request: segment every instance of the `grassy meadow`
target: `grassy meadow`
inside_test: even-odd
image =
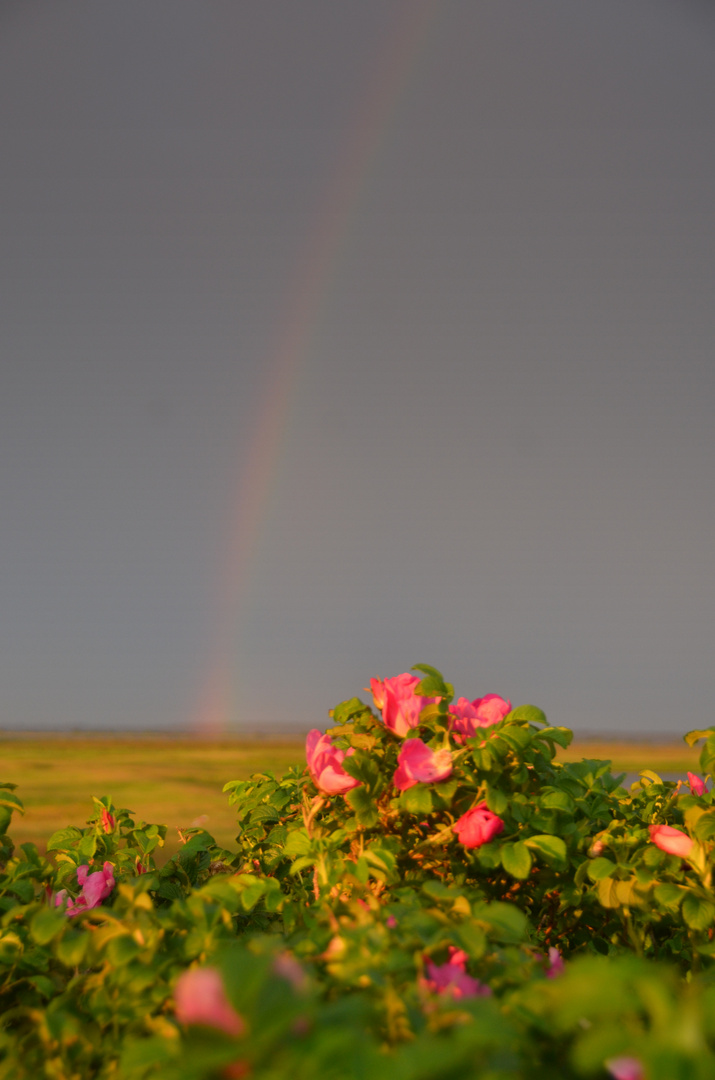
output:
[[[224,783],[268,769],[281,774],[290,764],[304,763],[304,740],[212,740],[187,737],[120,735],[77,735],[37,734],[30,737],[0,735],[1,781],[16,783],[27,812],[13,821],[12,834],[16,844],[32,840],[42,851],[55,829],[72,824],[82,826],[94,812],[92,796],[110,795],[116,806],[132,809],[136,820],[169,825],[166,848],[157,853],[161,862],[179,849],[179,830],[198,823],[207,829],[221,845],[231,848],[236,831],[236,816],[222,791]],[[559,759],[610,758],[615,772],[635,773],[644,768],[671,773],[697,771],[698,750],[677,742],[577,740],[567,751],[559,751]]]

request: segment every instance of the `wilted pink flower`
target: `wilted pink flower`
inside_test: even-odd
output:
[[[194,1024],[214,1028],[234,1037],[242,1034],[245,1030],[245,1023],[228,1000],[220,973],[217,969],[209,967],[191,969],[184,971],[178,980],[175,989],[175,998],[176,1016],[180,1023],[190,1025]]]
[[[398,766],[393,779],[394,785],[402,792],[414,786],[419,782],[434,783],[448,778],[452,771],[452,755],[448,749],[433,751],[419,738],[405,740],[401,748],[398,757]]]
[[[692,794],[699,797],[707,793],[707,789],[704,781],[696,774],[689,772],[687,773],[690,789]]]
[[[483,844],[488,842],[503,831],[504,825],[503,821],[488,809],[484,801],[461,816],[453,826],[453,830],[457,835],[460,842],[468,849],[477,848]]]
[[[371,679],[371,689],[376,707],[382,712],[382,718],[386,727],[400,737],[404,737],[410,729],[418,725],[421,712],[427,705],[435,704],[441,699],[433,697],[425,697],[414,694],[414,689],[420,681],[419,677],[404,673],[401,675],[383,680]]]
[[[109,896],[115,885],[112,862],[106,861],[103,865],[102,870],[89,874],[89,865],[82,865],[77,868],[77,877],[81,890],[79,897],[75,900],[69,897],[66,902],[66,912],[68,916],[72,917],[82,912],[99,906],[103,900]],[[62,906],[67,896],[66,890],[62,890],[55,896],[55,906]]]
[[[115,827],[115,817],[104,807],[101,812],[101,819],[102,827],[105,833],[112,833]]]
[[[441,965],[436,965],[427,959],[425,966],[428,977],[423,980],[423,984],[427,989],[440,994],[447,994],[456,999],[479,996],[491,996],[490,988],[467,974],[466,969],[467,956],[465,952],[452,946],[449,950],[450,956],[448,962]]]
[[[306,742],[306,756],[309,771],[315,784],[323,793],[331,795],[342,794],[360,785],[360,781],[348,775],[342,767],[342,762],[354,753],[354,749],[350,748],[346,751],[334,747],[329,736],[314,728],[309,732]]]
[[[564,960],[559,950],[554,947],[550,947],[548,951],[548,967],[546,971],[547,978],[554,978],[563,973],[564,967]]]
[[[633,1057],[623,1056],[625,1057],[614,1058],[605,1062],[605,1066],[613,1080],[645,1080],[645,1075],[643,1067],[640,1061]]]
[[[471,701],[461,696],[456,703],[452,703],[449,708],[449,713],[451,720],[451,728],[459,742],[463,742],[466,738],[475,736],[477,729],[491,726],[501,721],[512,709],[511,702],[506,700],[495,694],[489,694]]]
[[[653,825],[649,827],[650,839],[658,848],[667,853],[682,858],[687,858],[693,846],[693,841],[687,834],[676,828],[666,825]]]

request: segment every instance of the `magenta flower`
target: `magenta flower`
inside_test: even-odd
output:
[[[419,677],[404,673],[401,675],[383,680],[371,679],[371,689],[376,707],[381,711],[384,724],[387,728],[400,737],[404,737],[410,729],[418,726],[421,712],[428,705],[436,703],[441,699],[416,695],[414,689],[420,681]]]
[[[645,1073],[642,1064],[637,1058],[625,1056],[606,1061],[604,1065],[614,1080],[645,1080]]]
[[[696,774],[689,772],[687,773],[690,789],[692,794],[699,797],[707,793],[707,789],[704,781]]]
[[[76,900],[67,897],[67,890],[62,890],[55,896],[55,906],[60,907],[66,901],[66,914],[71,917],[98,906],[109,896],[115,885],[112,863],[108,861],[103,864],[103,870],[88,874],[89,865],[82,865],[77,868],[77,878],[82,891]]]
[[[650,839],[659,849],[669,854],[683,858],[687,858],[693,846],[693,841],[687,834],[676,828],[666,825],[653,825],[649,827]]]
[[[423,981],[423,985],[432,992],[449,995],[455,999],[491,995],[491,988],[467,974],[466,969],[467,956],[465,952],[450,945],[448,962],[441,965],[436,965],[428,959],[425,965],[427,976]]]
[[[214,967],[188,969],[180,975],[175,988],[175,998],[176,1016],[180,1023],[188,1025],[200,1025],[220,1030],[233,1037],[240,1036],[245,1030],[245,1023],[228,1000],[220,973]]]
[[[554,978],[563,973],[564,969],[564,960],[558,948],[550,947],[548,951],[548,966],[546,970],[546,974],[547,978]]]
[[[396,788],[402,792],[419,783],[434,783],[448,778],[452,771],[452,756],[449,750],[432,751],[420,738],[407,739],[401,747],[398,757],[398,767],[394,775],[393,781]]]
[[[489,694],[471,701],[461,696],[456,703],[452,703],[449,708],[449,714],[451,718],[451,729],[455,734],[457,741],[462,742],[467,738],[475,735],[478,728],[483,728],[491,726],[501,721],[512,709],[511,702],[506,700],[495,694]]]
[[[354,747],[345,751],[334,747],[329,736],[321,733],[317,728],[309,732],[306,742],[306,755],[308,767],[312,778],[319,790],[328,795],[343,794],[360,785],[360,781],[347,774],[342,767],[342,762],[354,753]]]
[[[491,840],[503,831],[504,823],[498,816],[488,810],[485,802],[481,802],[475,807],[469,810],[456,821],[452,828],[465,848],[472,849],[477,848]]]

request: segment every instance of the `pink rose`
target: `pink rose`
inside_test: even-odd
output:
[[[394,785],[402,792],[414,786],[419,782],[426,783],[434,783],[448,778],[452,771],[452,756],[449,750],[432,751],[420,738],[406,740],[401,747],[398,757],[398,767],[394,775]]]
[[[642,1065],[638,1059],[631,1057],[625,1056],[618,1058],[610,1059],[604,1063],[613,1080],[645,1080],[645,1074]]]
[[[705,783],[698,775],[689,772],[687,773],[690,789],[692,794],[699,797],[707,793],[707,789]]]
[[[360,785],[360,781],[347,774],[342,767],[342,762],[354,753],[354,747],[345,751],[334,747],[329,736],[314,728],[309,732],[306,742],[306,756],[309,771],[316,786],[319,790],[328,795],[343,794]]]
[[[466,953],[451,946],[449,950],[450,956],[447,963],[440,965],[436,965],[427,959],[425,967],[428,977],[423,980],[423,985],[432,992],[448,995],[456,999],[479,996],[491,996],[490,988],[467,974],[466,969],[467,957]]]
[[[180,1023],[190,1025],[195,1024],[220,1030],[231,1036],[240,1036],[245,1030],[245,1023],[228,1000],[220,973],[214,968],[207,967],[190,969],[182,973],[177,982],[175,989],[176,1016]]]
[[[437,703],[440,699],[415,695],[414,689],[420,681],[419,677],[404,673],[398,676],[384,680],[371,679],[371,688],[376,707],[381,710],[383,722],[387,728],[400,737],[404,737],[410,729],[418,726],[421,712],[428,705]]]
[[[682,858],[687,858],[693,846],[693,840],[679,829],[666,825],[653,825],[649,827],[650,839],[658,848],[667,853]]]
[[[512,709],[511,701],[506,701],[497,694],[489,694],[470,702],[465,697],[460,697],[456,703],[452,703],[449,708],[449,714],[452,719],[451,724],[451,730],[455,732],[457,740],[462,742],[467,738],[475,735],[477,729],[491,726],[501,721]]]
[[[66,912],[68,916],[72,917],[82,912],[99,906],[103,900],[109,896],[115,885],[112,862],[106,861],[103,865],[103,870],[88,874],[89,865],[82,865],[77,868],[77,878],[82,891],[76,900],[69,898],[66,903]],[[55,896],[55,906],[62,906],[67,896],[66,890],[62,890]]]
[[[464,847],[470,849],[477,848],[488,842],[503,831],[504,823],[498,816],[487,809],[486,802],[482,802],[461,816],[453,826],[453,830]]]

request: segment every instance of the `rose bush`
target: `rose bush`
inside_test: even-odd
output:
[[[641,1080],[705,1080],[715,1074],[715,901],[712,884],[715,838],[714,798],[698,775],[673,784],[648,771],[627,791],[605,761],[558,762],[555,751],[572,737],[532,705],[515,707],[496,695],[458,699],[438,671],[422,664],[420,672],[372,682],[375,711],[356,698],[335,708],[328,732],[310,732],[305,766],[226,785],[239,819],[236,846],[224,851],[203,829],[184,830],[181,851],[159,869],[153,859],[167,832],[100,798],[87,826],[62,828],[50,838],[46,857],[28,843],[15,853],[8,829],[22,805],[9,784],[0,789],[0,1078],[259,1078],[444,1080],[487,1076],[502,1080],[636,1076]],[[704,741],[699,770],[705,778],[715,764],[715,728],[688,734],[688,742]]]

